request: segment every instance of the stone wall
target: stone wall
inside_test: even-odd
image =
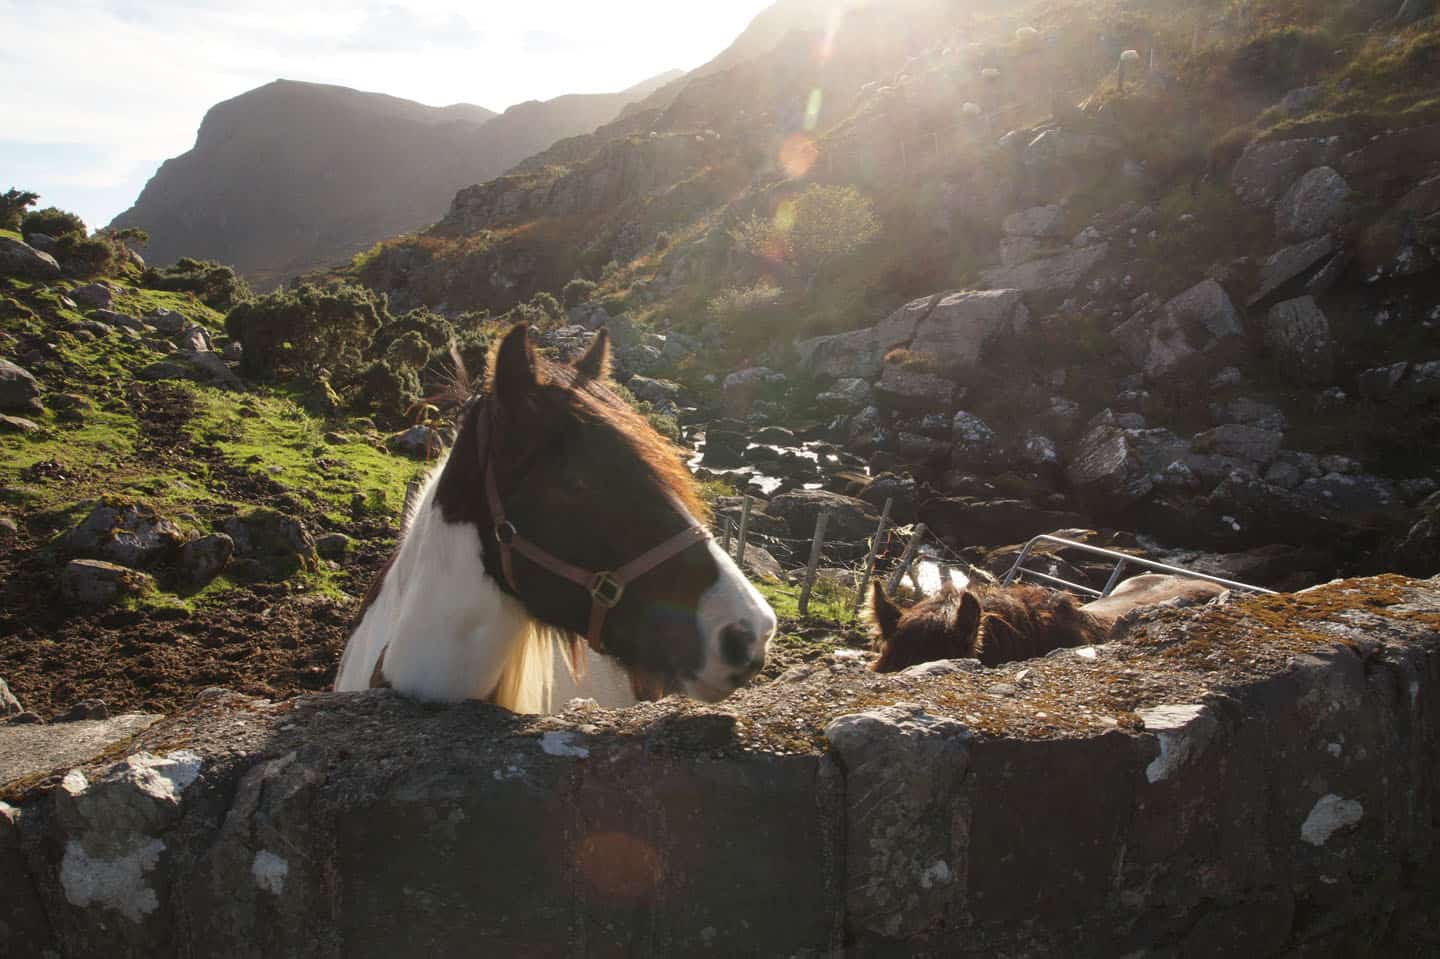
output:
[[[1328,956],[1405,945],[1410,955],[1440,946],[1435,845],[1440,806],[1440,582],[1388,577],[1333,585],[1293,597],[1237,601],[1198,612],[1170,610],[1131,624],[1125,640],[994,670],[955,661],[879,678],[840,655],[711,708],[670,701],[616,713],[578,705],[559,717],[519,718],[480,704],[427,708],[385,692],[270,702],[212,690],[186,716],[0,728],[0,955],[17,956],[745,955],[750,956]]]

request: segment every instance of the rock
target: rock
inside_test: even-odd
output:
[[[890,520],[897,525],[907,525],[915,521],[917,486],[915,479],[909,476],[903,476],[892,473],[881,473],[873,478],[857,496],[871,505],[877,513],[882,511],[887,500],[891,501]]]
[[[229,563],[235,548],[234,540],[223,532],[193,539],[182,547],[178,561],[180,576],[191,586],[202,586],[210,582],[223,571]]]
[[[727,414],[738,416],[747,414],[758,399],[768,393],[779,390],[788,381],[784,374],[767,367],[760,366],[742,370],[732,373],[725,378],[722,385],[723,395],[723,406]]]
[[[102,560],[135,569],[145,569],[162,562],[175,555],[185,542],[185,536],[177,525],[147,507],[133,504],[115,505],[103,503],[93,509],[86,519],[64,536],[60,544],[66,552],[76,556]]]
[[[1238,423],[1270,430],[1285,431],[1287,423],[1284,413],[1276,406],[1247,397],[1240,397],[1226,403],[1213,403],[1210,408],[1212,418],[1216,424]]]
[[[784,570],[776,558],[767,550],[752,543],[747,543],[744,558],[744,567],[749,573],[758,578],[778,582],[784,579]]]
[[[1007,236],[1019,237],[1057,239],[1066,236],[1066,216],[1063,208],[1057,204],[1034,207],[1011,214],[1003,220],[1002,229]]]
[[[999,450],[995,432],[985,421],[973,413],[962,410],[955,414],[952,423],[952,460],[956,466],[983,467],[995,465],[999,458]]]
[[[880,374],[884,353],[875,327],[861,330],[816,338],[795,344],[802,368],[810,375],[869,380]]]
[[[312,569],[316,563],[314,541],[300,520],[272,510],[260,509],[247,514],[230,517],[220,524],[221,531],[233,539],[235,554],[245,562],[236,564],[242,573],[271,580],[284,579],[300,569]]]
[[[1011,267],[1002,267],[981,271],[982,280],[989,288],[1018,290],[1026,293],[1059,294],[1074,290],[1109,255],[1109,244],[1103,243],[1078,249]]]
[[[793,431],[782,427],[770,426],[757,431],[752,438],[754,442],[776,446],[793,446],[797,443],[797,439]]]
[[[1307,296],[1277,304],[1268,313],[1264,321],[1264,340],[1281,371],[1296,382],[1319,385],[1327,381],[1333,374],[1335,358],[1328,320],[1312,298]]]
[[[89,699],[77,703],[55,718],[55,722],[70,722],[104,720],[110,719],[110,710],[107,704],[102,700]]]
[[[0,676],[0,717],[7,718],[24,712],[22,705],[13,694],[5,680]]]
[[[1276,230],[1282,240],[1293,243],[1302,242],[1337,229],[1343,222],[1350,193],[1348,185],[1340,174],[1330,167],[1318,167],[1311,170],[1294,183],[1276,205],[1275,214]]]
[[[1165,378],[1195,354],[1215,348],[1220,341],[1242,335],[1243,327],[1238,313],[1221,285],[1211,278],[1171,299],[1158,313],[1142,311],[1115,329],[1112,334],[1130,359],[1151,381]]]
[[[14,548],[19,536],[19,526],[13,518],[6,516],[0,516],[0,557],[6,555]]]
[[[845,770],[847,804],[845,909],[848,922],[855,928],[899,942],[943,926],[964,875],[961,862],[950,862],[944,853],[965,846],[958,811],[963,782],[969,769],[971,733],[956,720],[929,715],[917,707],[893,706],[836,718],[825,727],[825,737]]]
[[[326,560],[340,561],[346,558],[352,547],[352,538],[343,533],[334,532],[318,537],[315,542],[315,548],[318,555]]]
[[[387,437],[386,444],[391,451],[417,459],[428,460],[436,458],[445,449],[443,440],[439,432],[428,426],[417,425]]]
[[[1056,443],[1048,437],[1040,434],[1029,433],[1023,439],[1020,451],[1020,459],[1030,466],[1043,468],[1059,465],[1059,453]]]
[[[1237,195],[1248,205],[1267,208],[1276,202],[1306,170],[1312,169],[1325,162],[1338,146],[1338,138],[1307,138],[1255,143],[1248,146],[1234,168],[1231,178],[1231,184]]]
[[[705,431],[705,443],[702,456],[702,463],[707,466],[720,469],[737,468],[746,464],[745,453],[748,443],[746,437],[739,433],[711,428]]]
[[[1000,241],[999,248],[1002,267],[1012,267],[1057,252],[1056,245],[1030,237],[1004,236]]]
[[[43,413],[43,406],[40,401],[41,389],[40,384],[30,372],[0,357],[0,411],[9,411]]]
[[[979,363],[987,348],[1004,337],[1023,333],[1029,325],[1030,314],[1023,301],[1023,294],[1015,288],[945,294],[935,303],[932,310],[917,325],[909,348],[912,353],[936,357],[947,368],[961,370],[973,367]]]
[[[875,390],[876,401],[883,407],[913,410],[948,410],[953,404],[955,393],[955,383],[935,374],[907,369],[894,365],[887,365]]]
[[[1152,784],[1171,779],[1186,766],[1195,764],[1220,728],[1220,724],[1208,707],[1197,705],[1162,705],[1136,711],[1146,731],[1154,736],[1157,742],[1158,754],[1146,768],[1146,780]]]
[[[950,451],[950,444],[924,435],[902,431],[897,434],[897,448],[900,455],[909,462],[921,463],[943,459]]]
[[[33,434],[40,431],[40,426],[31,420],[24,418],[0,414],[0,433],[8,433]]]
[[[1060,128],[1051,128],[1040,133],[1023,149],[1022,160],[1025,166],[1035,168],[1062,166],[1078,162],[1093,162],[1114,156],[1122,148],[1116,140],[1098,134],[1077,132]]]
[[[1282,99],[1278,105],[1279,110],[1287,116],[1292,117],[1297,117],[1309,112],[1323,100],[1324,94],[1323,86],[1316,84],[1289,91]]]
[[[1387,479],[1365,474],[1356,475],[1331,472],[1321,477],[1304,481],[1295,492],[1313,504],[1313,508],[1327,514],[1362,514],[1388,511],[1400,501],[1393,483]]]
[[[204,327],[193,325],[184,329],[179,333],[174,342],[178,349],[184,352],[199,354],[212,352],[212,345],[208,331]],[[228,366],[225,367],[226,373],[238,383],[238,379],[229,371]]]
[[[624,384],[637,399],[655,404],[674,403],[679,400],[682,388],[679,384],[668,380],[654,379],[645,376],[637,375],[632,377]]]
[[[1336,249],[1334,241],[1327,235],[1297,245],[1285,248],[1270,256],[1262,266],[1258,291],[1247,303],[1252,308],[1261,305],[1293,284],[1297,289],[1307,275],[1318,266],[1329,262]]]
[[[661,349],[661,355],[664,361],[673,366],[678,364],[698,354],[702,347],[701,341],[694,337],[672,331],[666,335],[664,345]]]
[[[173,360],[166,359],[154,362],[140,369],[135,375],[138,380],[149,382],[154,382],[166,380],[193,380],[198,378],[198,372],[193,366]]]
[[[90,318],[95,321],[113,327],[132,330],[136,332],[145,332],[151,329],[148,324],[137,318],[109,309],[95,309],[90,312]]]
[[[1280,432],[1239,424],[1225,424],[1195,437],[1194,445],[1197,450],[1217,453],[1222,456],[1238,459],[1261,466],[1270,463],[1275,458],[1283,442],[1283,436]]]
[[[795,490],[772,497],[767,508],[770,515],[784,520],[788,525],[792,537],[808,540],[812,535],[820,513],[827,509],[831,514],[826,537],[836,541],[859,541],[873,534],[880,517],[864,500],[822,490]]]
[[[1440,122],[1388,133],[1375,138],[1364,146],[1344,156],[1340,161],[1338,169],[1348,181],[1369,192],[1376,186],[1384,186],[1387,179],[1413,177],[1440,157]]]
[[[154,580],[147,574],[122,566],[97,560],[77,559],[66,564],[60,575],[60,592],[62,599],[81,608],[96,609],[108,606],[125,597],[141,595],[155,589]]]
[[[919,507],[918,518],[939,537],[965,545],[990,548],[1022,542],[1036,535],[1084,525],[1082,517],[1076,513],[1046,509],[1031,502],[1014,499],[980,499],[972,497],[937,497],[926,501]]]
[[[872,403],[873,392],[869,384],[862,378],[845,378],[835,382],[830,389],[817,395],[816,402],[825,411],[837,413],[847,413],[859,410]]]
[[[1154,487],[1150,472],[1144,467],[1127,432],[1115,425],[1103,421],[1091,428],[1079,442],[1066,468],[1066,478],[1073,488],[1083,496],[1100,502],[1104,505],[1123,506],[1133,503],[1149,495]]]
[[[6,237],[0,237],[0,275],[6,275],[39,280],[50,280],[60,276],[61,270],[55,258],[23,242]]]
[[[69,292],[69,297],[82,307],[93,309],[110,309],[113,299],[113,294],[111,290],[106,284],[99,282],[93,282],[76,287]]]
[[[195,329],[203,329],[203,327],[193,326],[182,314],[162,309],[144,318],[147,323],[164,335],[173,336],[181,333],[189,326]],[[207,345],[205,349],[211,348]]]

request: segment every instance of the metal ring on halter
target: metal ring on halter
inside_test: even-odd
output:
[[[506,520],[495,524],[494,530],[497,542],[503,546],[510,546],[518,535],[518,531],[512,522]]]
[[[612,609],[619,604],[624,593],[625,583],[615,578],[612,572],[603,571],[596,574],[587,588],[594,602],[608,609]]]

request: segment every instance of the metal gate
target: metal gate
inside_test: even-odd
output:
[[[1002,585],[1010,585],[1023,575],[1065,589],[1098,599],[1108,596],[1120,582],[1122,573],[1127,566],[1136,566],[1148,571],[1158,572],[1215,583],[1229,589],[1261,594],[1274,594],[1272,590],[1126,554],[1050,535],[1039,535],[1028,541],[1022,549],[1014,564],[1001,581]],[[1043,541],[1115,561],[1115,566],[1103,590],[1098,590],[1023,566],[1035,545]]]

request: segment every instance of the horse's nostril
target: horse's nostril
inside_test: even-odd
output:
[[[733,623],[723,628],[720,638],[720,650],[725,663],[733,667],[747,666],[752,660],[752,651],[758,638],[748,623]]]

